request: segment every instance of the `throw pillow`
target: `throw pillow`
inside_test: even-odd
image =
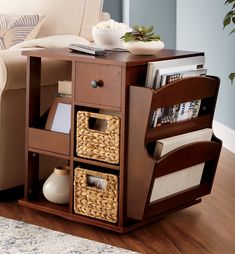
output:
[[[62,35],[57,35],[47,36],[42,38],[38,38],[31,40],[24,41],[16,45],[12,46],[9,50],[14,49],[12,50],[19,48],[31,48],[35,47],[50,48],[68,48],[70,44],[75,44],[79,43],[84,45],[88,45],[91,43],[87,40],[79,36],[70,34],[60,34]]]
[[[7,49],[16,44],[26,40],[33,39],[35,38],[39,31],[43,22],[45,16],[41,16],[37,14],[16,15],[10,14],[0,14],[0,49]]]

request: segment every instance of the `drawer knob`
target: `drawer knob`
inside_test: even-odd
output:
[[[92,80],[91,83],[92,88],[102,87],[103,86],[103,82],[102,81]]]

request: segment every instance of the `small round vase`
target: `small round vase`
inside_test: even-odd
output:
[[[48,177],[43,186],[43,193],[46,199],[51,202],[58,204],[65,204],[69,203],[70,183],[69,169],[68,165],[63,167],[56,167],[51,175]]]
[[[133,41],[125,42],[124,44],[124,48],[134,54],[139,55],[154,55],[161,51],[164,47],[164,43],[160,40],[156,41]]]

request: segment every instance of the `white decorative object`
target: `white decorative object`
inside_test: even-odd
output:
[[[164,47],[164,43],[160,40],[156,40],[158,41],[133,41],[125,42],[123,47],[132,53],[138,55],[154,55],[161,51]]]
[[[63,167],[56,167],[51,175],[48,177],[43,186],[43,193],[46,199],[50,201],[51,202],[58,204],[66,204],[69,202],[70,182],[69,169],[68,165]]]
[[[62,103],[58,103],[56,111],[52,125],[51,130],[52,131],[60,132],[69,134],[71,126],[71,105],[69,104]]]
[[[114,20],[110,20],[108,21],[104,21],[100,22],[92,28],[92,35],[94,40],[97,45],[98,46],[107,49],[123,48],[124,44],[121,38],[126,32],[131,31],[131,28],[127,25],[123,23],[115,22]]]

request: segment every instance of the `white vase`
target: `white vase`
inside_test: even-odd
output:
[[[123,47],[132,53],[138,55],[154,55],[161,51],[164,47],[164,43],[160,40],[156,41],[133,41],[125,42]]]
[[[48,177],[43,186],[43,193],[46,199],[51,202],[58,204],[65,204],[69,203],[70,185],[70,180],[69,169],[68,165],[63,167],[56,167],[51,175]]]

